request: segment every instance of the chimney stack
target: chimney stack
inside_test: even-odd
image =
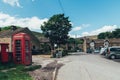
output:
[[[2,31],[1,27],[0,26],[0,31]]]
[[[11,25],[11,30],[14,31],[18,28],[17,27],[13,25]]]

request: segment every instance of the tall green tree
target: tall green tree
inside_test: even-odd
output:
[[[11,25],[9,26],[5,26],[0,29],[2,30],[10,30],[11,29]],[[16,28],[20,28],[20,26],[16,26]]]
[[[117,28],[116,30],[112,32],[115,39],[116,38],[120,38],[120,28]]]
[[[49,38],[49,39],[51,43],[52,47],[54,47],[54,44],[60,45],[61,44],[65,44],[66,43],[68,38],[68,34],[72,27],[69,20],[68,21],[69,17],[65,17],[64,14],[56,14],[58,15],[53,15],[47,22],[43,22],[45,23],[41,26],[41,31],[42,29],[44,36],[45,34],[45,37]]]
[[[120,28],[115,29],[114,31],[110,32],[105,32],[101,33],[98,35],[98,39],[113,38],[120,38]]]
[[[105,39],[106,35],[105,37],[105,32],[102,33],[101,32],[98,36],[98,39]]]
[[[105,38],[113,38],[113,36],[112,32],[105,32]]]

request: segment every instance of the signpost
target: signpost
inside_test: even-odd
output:
[[[110,41],[106,40],[104,42],[104,47],[107,48],[109,47],[109,42]]]
[[[93,54],[95,47],[95,42],[92,40],[90,43],[90,48]]]

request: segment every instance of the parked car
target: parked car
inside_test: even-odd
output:
[[[101,48],[100,51],[101,56],[102,55],[106,55],[107,48]]]
[[[92,53],[92,50],[91,49],[87,49],[87,53]]]
[[[106,56],[107,58],[112,59],[120,58],[120,46],[115,46],[107,48]]]
[[[100,50],[99,49],[95,49],[94,52],[95,53],[100,53]]]

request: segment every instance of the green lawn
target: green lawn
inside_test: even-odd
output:
[[[41,67],[40,65],[27,67],[27,69],[25,66],[21,65],[9,64],[10,65],[6,64],[7,65],[0,64],[0,80],[33,80],[31,76],[26,72],[31,71],[32,71]]]

